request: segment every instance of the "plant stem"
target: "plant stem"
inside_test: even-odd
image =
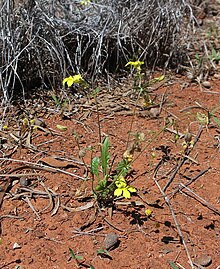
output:
[[[168,128],[171,123],[170,122],[168,123],[155,134],[148,142],[143,148],[139,154],[135,157],[132,163],[134,163],[141,155],[152,142],[165,130],[166,130],[167,126]]]
[[[99,108],[97,98],[97,94],[95,93],[94,97],[95,101],[97,116],[98,127],[99,139],[99,140],[100,145],[102,141],[101,134],[101,128],[100,119]]]

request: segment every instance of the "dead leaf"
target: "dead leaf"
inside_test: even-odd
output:
[[[66,131],[67,129],[67,127],[62,125],[56,125],[57,128],[61,131]]]
[[[89,202],[85,204],[85,205],[74,208],[65,206],[64,205],[60,205],[63,206],[61,207],[68,211],[71,212],[77,212],[81,211],[86,210],[94,206],[94,202]]]
[[[38,162],[40,162],[44,163],[49,166],[57,168],[67,168],[69,166],[73,166],[73,163],[71,162],[60,160],[57,159],[53,157],[48,156],[48,157],[41,158]]]

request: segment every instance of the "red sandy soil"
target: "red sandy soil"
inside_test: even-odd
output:
[[[111,216],[107,207],[96,213],[93,207],[79,211],[68,209],[86,205],[95,200],[91,194],[91,175],[86,176],[85,166],[81,162],[77,164],[74,160],[79,160],[79,149],[72,132],[77,131],[80,149],[85,149],[91,146],[97,146],[99,142],[97,116],[93,98],[85,102],[81,109],[66,118],[52,110],[43,108],[41,112],[35,114],[45,122],[46,126],[44,130],[34,130],[29,147],[20,145],[9,158],[38,163],[40,159],[50,156],[62,157],[72,165],[58,168],[76,175],[68,175],[58,171],[54,172],[25,168],[13,173],[37,173],[29,177],[31,183],[25,189],[15,177],[12,186],[5,195],[1,209],[1,223],[0,268],[57,268],[61,269],[86,268],[108,269],[113,268],[148,269],[171,268],[169,261],[174,262],[180,268],[191,268],[186,252],[170,210],[154,180],[154,175],[161,188],[168,182],[176,165],[183,159],[184,150],[183,145],[184,137],[177,138],[172,130],[182,134],[191,133],[194,140],[201,126],[197,118],[199,112],[206,115],[215,108],[220,106],[219,80],[213,77],[208,80],[212,86],[208,89],[196,83],[186,84],[186,79],[180,76],[170,80],[154,91],[151,96],[162,108],[159,115],[154,115],[155,110],[143,110],[137,109],[132,128],[132,133],[143,132],[146,140],[140,145],[142,149],[146,148],[132,166],[134,172],[128,177],[129,183],[137,189],[137,194],[132,195],[130,200],[123,199],[119,202],[140,201],[143,205],[119,204],[115,205]],[[170,202],[191,259],[195,261],[203,256],[210,256],[213,262],[207,268],[217,269],[220,264],[220,220],[219,216],[220,210],[220,167],[219,162],[220,128],[211,116],[209,125],[202,124],[201,134],[185,162],[178,170],[176,175],[165,192]],[[111,153],[112,159],[117,153],[116,162],[121,159],[125,150],[131,123],[133,107],[130,97],[123,97],[129,88],[124,88],[120,97],[113,99],[111,105],[98,96],[98,102],[106,108],[100,111],[102,137],[109,136],[111,145]],[[113,250],[109,250],[110,258],[97,255],[97,251],[102,248],[105,236],[110,233],[116,233],[119,237],[119,244]],[[11,170],[24,164],[12,160],[5,161],[1,160],[1,174],[11,173]],[[152,143],[147,144],[154,136],[169,121],[173,123],[169,131],[162,132]],[[115,102],[132,109],[111,112]],[[83,256],[83,261],[78,262],[70,257],[69,247],[75,254]],[[85,150],[84,162],[89,165],[92,151]],[[47,192],[56,194],[53,205],[48,198]],[[20,120],[32,113],[30,109],[19,115]],[[43,191],[46,195],[31,194],[30,189]],[[57,124],[68,126],[65,132],[56,128]],[[13,132],[12,119],[8,118],[9,132]],[[180,189],[180,184],[185,184],[195,179],[187,188]],[[2,145],[2,156],[11,150]],[[2,187],[10,178],[0,177]],[[152,210],[152,215],[148,217],[144,214],[146,209]],[[110,101],[115,92],[105,94]],[[163,158],[156,175],[154,170]],[[220,119],[219,110],[215,110],[215,116]],[[51,135],[45,132],[50,128],[54,130]],[[166,157],[161,151],[168,148]],[[27,199],[31,202],[35,212],[31,209]],[[46,102],[42,105],[48,108],[50,104]],[[74,111],[73,102],[69,110]],[[16,242],[20,247],[12,248]],[[100,155],[97,151],[93,155]],[[15,143],[12,137],[11,144]],[[57,210],[53,211],[57,204]],[[140,153],[136,152],[135,157]]]

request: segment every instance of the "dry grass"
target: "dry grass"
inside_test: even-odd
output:
[[[83,6],[79,1],[71,1],[27,0],[14,3],[12,0],[2,0],[0,8],[0,23],[1,27],[0,40],[0,48],[2,52],[0,59],[0,92],[3,101],[9,101],[15,96],[15,92],[22,92],[24,98],[30,89],[42,87],[58,86],[65,76],[78,72],[85,73],[93,82],[101,75],[107,72],[113,72],[120,71],[128,60],[137,59],[145,61],[146,66],[153,68],[157,65],[167,67],[170,63],[177,68],[186,47],[189,43],[188,35],[192,27],[193,16],[190,4],[183,0],[138,0],[95,0]]]

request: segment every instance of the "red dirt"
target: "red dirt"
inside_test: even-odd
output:
[[[160,166],[156,177],[160,186],[164,186],[170,177],[170,171],[182,157],[184,138],[174,140],[175,134],[167,131],[157,137],[133,164],[133,176],[129,178],[130,184],[136,188],[139,195],[148,203],[143,206],[121,205],[116,205],[110,219],[107,208],[97,215],[97,219],[82,231],[85,232],[99,228],[93,235],[74,233],[94,215],[94,207],[78,212],[69,212],[60,206],[55,215],[51,216],[52,205],[49,204],[49,200],[39,195],[29,195],[29,199],[40,216],[40,220],[27,203],[21,199],[12,199],[14,194],[22,192],[19,181],[14,181],[14,185],[6,195],[1,208],[1,225],[0,268],[56,268],[63,269],[74,268],[92,265],[97,269],[104,268],[128,268],[132,269],[145,268],[150,269],[171,268],[168,261],[172,261],[179,264],[184,268],[191,268],[186,253],[184,246],[181,242],[177,229],[169,208],[153,179],[154,170],[162,157],[161,146],[170,148],[165,162]],[[220,204],[219,189],[220,185],[219,176],[220,170],[219,161],[220,129],[211,117],[211,122],[207,127],[203,127],[201,135],[190,154],[191,160],[186,160],[166,191],[171,203],[192,260],[204,255],[209,255],[212,259],[212,263],[208,268],[216,269],[220,264],[220,252],[219,248],[220,232],[219,218]],[[155,118],[147,115],[142,116],[135,116],[132,132],[143,132],[145,136],[142,149],[155,134],[164,126],[166,120],[174,120],[174,125],[170,128],[184,134],[190,132],[195,136],[200,126],[196,117],[197,112],[206,113],[203,109],[193,108],[181,112],[182,109],[199,104],[204,108],[210,111],[220,105],[218,80],[210,79],[211,87],[208,91],[195,84],[182,88],[185,78],[179,76],[174,83],[165,85],[155,91],[156,101],[160,100],[165,92],[166,100],[159,116]],[[36,150],[31,150],[26,147],[19,147],[10,158],[28,161],[35,163],[45,156],[57,156],[72,160],[77,159],[79,151],[72,131],[78,131],[80,148],[85,148],[89,146],[98,144],[98,135],[97,114],[93,108],[91,114],[82,121],[78,121],[80,114],[76,113],[69,119],[65,120],[55,112],[43,117],[47,127],[56,130],[56,124],[68,126],[67,132],[56,131],[63,136],[51,135],[39,130],[35,130],[31,145],[36,145],[55,139],[49,143],[40,145]],[[57,172],[42,171],[31,169],[24,169],[15,173],[24,173],[37,172],[37,176],[31,176],[31,189],[46,191],[40,182],[47,188],[59,195],[60,204],[73,208],[84,205],[93,200],[91,194],[91,180],[84,181],[76,177]],[[120,159],[126,148],[126,144],[132,116],[123,115],[123,111],[110,115],[111,107],[106,107],[106,111],[100,111],[102,133],[109,136],[111,144],[111,156],[117,155],[116,159]],[[112,232],[119,234],[120,244],[114,249],[109,251],[112,259],[100,257],[96,251],[103,247],[104,236]],[[205,169],[209,169],[204,174],[198,177],[189,187],[199,198],[185,189],[172,195],[173,191],[177,190],[180,183],[186,184]],[[74,163],[68,168],[59,168],[84,178],[84,165]],[[12,169],[22,164],[11,161],[2,162],[0,174],[9,173]],[[79,266],[70,256],[69,247],[73,250],[75,254],[83,256],[85,262]],[[90,151],[86,151],[85,161],[88,165],[90,161]],[[144,212],[146,208],[153,211],[152,216],[147,217]],[[142,201],[140,197],[133,195],[130,201]],[[202,202],[198,199],[204,199],[210,204],[209,208]],[[7,217],[8,214],[22,218],[20,219]],[[14,243],[18,243],[20,247],[13,250]],[[103,219],[102,214],[112,224],[110,225]],[[215,116],[220,119],[219,111],[215,111]],[[158,200],[159,207],[151,206]],[[155,158],[151,157],[154,152]]]

